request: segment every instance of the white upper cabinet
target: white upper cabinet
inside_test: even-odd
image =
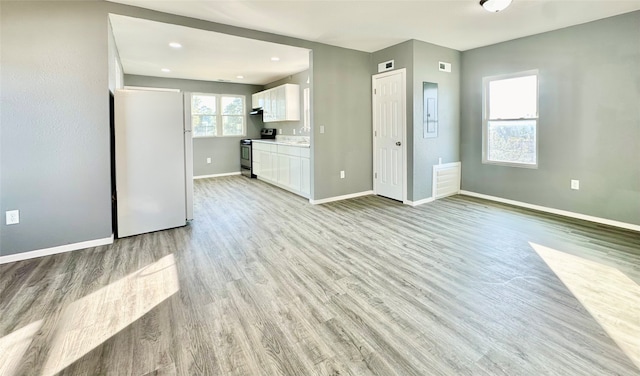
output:
[[[300,87],[296,84],[286,84],[277,87],[253,94],[252,97],[252,108],[263,107],[263,122],[300,121]]]
[[[252,95],[252,109],[259,108],[265,108],[264,92],[259,92]]]

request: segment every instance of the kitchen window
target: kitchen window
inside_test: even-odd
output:
[[[488,77],[483,78],[483,163],[503,165],[516,167],[537,168],[538,132],[538,71],[534,70],[514,74]]]
[[[211,137],[242,136],[246,135],[245,102],[245,96],[222,94],[191,94],[191,113],[193,137]]]

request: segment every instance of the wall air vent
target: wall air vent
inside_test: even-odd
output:
[[[451,63],[443,62],[439,62],[439,70],[445,72],[451,72]]]
[[[378,73],[387,71],[392,70],[393,70],[395,66],[394,61],[395,60],[391,60],[386,62],[380,63],[378,65]]]
[[[460,190],[461,170],[461,162],[456,162],[452,163],[433,165],[433,175],[432,194],[433,200],[452,195],[459,194]]]

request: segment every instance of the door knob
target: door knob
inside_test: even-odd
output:
[[[396,141],[396,146],[401,146],[401,142],[399,140],[397,143]]]

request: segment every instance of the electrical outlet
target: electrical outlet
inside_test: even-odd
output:
[[[571,189],[574,190],[579,190],[580,188],[580,184],[579,180],[573,180],[572,178],[571,183]]]
[[[293,130],[293,135],[297,134],[296,133],[296,131],[294,128]]]
[[[325,128],[324,126],[320,126],[320,133],[323,134],[325,133]]]
[[[6,211],[6,225],[11,225],[20,223],[19,222],[19,210],[9,210],[11,211]]]
[[[343,179],[345,178],[345,171],[340,171],[340,178]]]
[[[281,135],[283,131],[282,129],[279,129],[278,134],[280,134]]]
[[[206,160],[207,164],[211,164],[211,158],[207,158]]]

